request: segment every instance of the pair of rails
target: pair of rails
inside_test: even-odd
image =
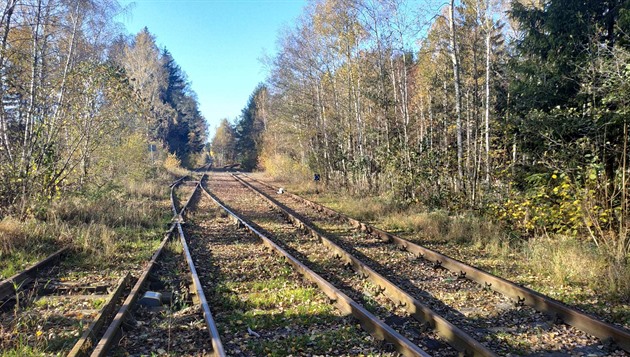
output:
[[[129,278],[122,279],[91,325],[86,330],[69,355],[81,355],[104,356],[116,341],[121,327],[130,314],[167,242],[177,230],[191,275],[194,289],[204,315],[213,349],[212,353],[218,357],[226,354],[209,306],[204,294],[182,227],[183,217],[196,192],[200,191],[230,215],[239,226],[246,228],[259,238],[268,248],[284,258],[294,269],[318,286],[340,310],[357,318],[363,328],[378,339],[388,341],[404,356],[430,356],[426,352],[393,329],[291,255],[285,250],[223,204],[220,200],[201,185],[205,174],[197,181],[188,181],[196,187],[179,211],[176,206],[174,190],[184,182],[185,176],[171,184],[171,202],[174,218],[171,226],[154,255],[100,339],[95,338],[113,311]],[[356,228],[377,236],[384,241],[394,244],[401,249],[423,258],[510,298],[517,303],[530,306],[553,317],[555,321],[567,323],[609,344],[614,344],[630,353],[630,332],[625,329],[606,323],[541,294],[391,234],[293,194],[285,193],[300,202],[328,215],[349,223]],[[490,350],[381,275],[318,232],[314,227],[306,223],[272,197],[258,189],[235,173],[233,177],[279,210],[285,218],[304,231],[319,239],[334,255],[343,260],[362,276],[371,280],[393,301],[402,306],[416,319],[437,332],[442,339],[464,355],[471,356],[496,356]],[[66,251],[62,249],[26,271],[0,283],[0,299],[15,292],[12,287],[23,285],[33,278],[35,272],[59,260]],[[249,178],[247,179],[274,190],[274,186]]]

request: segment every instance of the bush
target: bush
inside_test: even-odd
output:
[[[266,173],[276,181],[297,183],[302,182],[310,182],[312,171],[305,165],[293,159],[283,155],[276,154],[270,157],[263,157],[261,160]]]

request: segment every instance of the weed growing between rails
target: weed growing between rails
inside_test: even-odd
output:
[[[245,230],[236,228],[233,222],[217,209],[208,199],[204,198],[199,202],[197,207],[189,213],[187,228],[191,237],[191,248],[194,255],[201,257],[208,263],[198,267],[199,276],[212,282],[206,286],[206,295],[213,308],[213,314],[225,347],[231,354],[260,355],[398,355],[383,347],[376,346],[373,337],[363,331],[354,318],[342,315],[317,288],[305,280],[280,258],[266,248],[260,241]],[[208,182],[215,183],[211,177]]]

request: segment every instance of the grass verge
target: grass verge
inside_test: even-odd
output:
[[[151,181],[123,181],[69,195],[40,210],[37,215],[24,219],[5,217],[0,222],[0,273],[3,279],[24,269],[63,246],[71,246],[72,252],[62,263],[65,279],[79,279],[96,274],[116,280],[125,271],[135,271],[151,257],[161,240],[171,217],[168,195],[168,185],[172,180],[172,176],[164,171]],[[20,312],[15,312],[16,319],[6,318],[0,327],[0,356],[29,355],[52,355],[67,353],[78,337],[79,332],[89,323],[89,317],[69,319],[60,313],[41,322],[44,314],[36,312],[46,306],[19,306]],[[56,333],[60,326],[68,326],[67,333]]]

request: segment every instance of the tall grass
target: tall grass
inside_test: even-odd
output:
[[[110,264],[122,255],[133,256],[139,252],[144,252],[136,259],[141,259],[151,251],[154,239],[159,239],[170,217],[168,206],[168,184],[171,178],[164,170],[157,180],[148,182],[129,179],[99,187],[94,187],[62,198],[41,209],[36,217],[25,218],[5,217],[0,222],[0,274],[6,278],[63,246],[69,246],[91,258],[90,264]]]
[[[475,265],[475,251],[482,258],[484,265],[498,274],[517,279],[520,272],[535,275],[556,287],[571,285],[578,289],[582,287],[592,289],[610,297],[630,300],[630,257],[619,257],[618,250],[602,245],[597,247],[588,240],[558,235],[529,238],[519,237],[492,219],[473,212],[456,215],[452,215],[443,210],[427,211],[421,206],[400,207],[386,197],[355,197],[339,191],[323,193],[314,197],[317,201],[357,219],[371,222],[390,231],[400,233],[421,244],[442,245],[445,251],[449,251],[451,247],[465,248],[471,264]],[[307,185],[302,185],[302,193],[307,189]],[[515,256],[524,258],[515,260]],[[493,268],[487,264],[496,264]]]
[[[265,173],[274,180],[286,183],[302,183],[309,182],[312,174],[310,169],[306,166],[297,161],[290,158],[284,155],[273,155],[269,157],[265,155],[261,159],[261,163],[265,170]]]
[[[51,253],[61,245],[66,243],[71,235],[70,231],[66,225],[61,225],[57,226],[48,224],[42,224],[37,220],[32,218],[21,220],[9,216],[3,218],[0,222],[0,280],[13,275],[47,254]]]
[[[615,295],[625,299],[630,298],[630,268],[626,262],[617,260],[614,256],[590,243],[571,237],[556,235],[552,237],[538,237],[528,241],[523,250],[527,260],[527,264],[531,270],[546,276],[554,284],[559,286],[566,285],[573,285],[582,286],[608,294]]]
[[[0,255],[7,254],[13,250],[20,247],[26,243],[27,232],[24,228],[20,221],[12,217],[5,217],[0,223]]]

